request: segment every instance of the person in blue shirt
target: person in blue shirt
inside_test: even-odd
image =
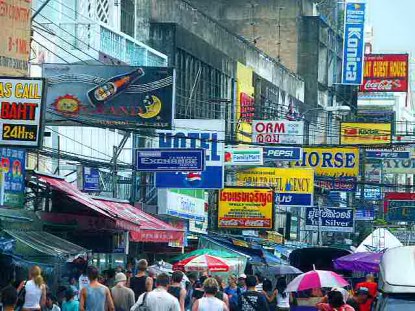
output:
[[[229,300],[229,305],[230,311],[239,311],[238,301],[239,297],[239,296],[242,292],[237,283],[238,283],[237,277],[235,275],[231,275],[228,280],[228,287],[225,288],[224,291],[228,296]]]
[[[65,302],[63,302],[62,307],[62,311],[78,311],[79,309],[79,301],[77,300],[75,300],[75,294],[74,290],[70,287],[65,292]]]

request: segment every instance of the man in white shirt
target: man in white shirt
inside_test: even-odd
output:
[[[156,281],[157,288],[150,292],[142,294],[134,305],[131,309],[131,311],[136,311],[141,306],[146,306],[149,311],[180,311],[180,307],[179,302],[176,298],[167,292],[167,288],[169,284],[169,276],[163,272],[162,274],[158,275]]]

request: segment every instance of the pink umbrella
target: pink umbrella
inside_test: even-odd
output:
[[[334,272],[330,271],[318,270],[313,270],[298,276],[291,282],[287,285],[287,292],[296,292],[316,288],[320,288],[327,287],[325,288],[340,287],[344,287],[350,284],[340,276]]]

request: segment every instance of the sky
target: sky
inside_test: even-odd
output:
[[[415,56],[415,0],[368,0],[368,22],[374,29],[374,42],[373,47],[375,53],[391,52],[394,53],[404,53],[408,52]]]

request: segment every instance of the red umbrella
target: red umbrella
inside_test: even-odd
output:
[[[211,255],[204,254],[202,255],[192,256],[178,262],[173,265],[173,270],[190,271],[203,271],[208,270],[211,272],[229,272],[230,266],[225,260]]]

